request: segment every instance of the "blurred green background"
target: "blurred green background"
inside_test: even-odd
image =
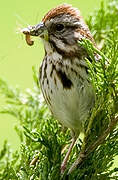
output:
[[[34,46],[31,47],[26,44],[24,37],[19,31],[21,28],[26,27],[30,24],[31,25],[35,24],[41,21],[42,18],[47,11],[59,4],[64,3],[68,3],[80,9],[82,15],[86,18],[90,13],[94,11],[94,9],[100,7],[100,0],[54,0],[49,1],[45,0],[41,1],[37,0],[32,1],[26,0],[20,0],[4,1],[6,0],[0,2],[0,28],[1,26],[0,33],[0,77],[6,79],[9,84],[15,86],[19,86],[23,91],[27,88],[33,88],[32,67],[34,65],[38,67],[44,55],[43,46],[41,41],[39,45],[39,40],[36,41]],[[8,141],[11,145],[13,149],[19,148],[19,141],[16,133],[14,129],[14,125],[16,124],[16,119],[9,115],[0,115],[0,149],[4,140],[8,138]],[[4,100],[1,97],[0,105],[2,105]]]

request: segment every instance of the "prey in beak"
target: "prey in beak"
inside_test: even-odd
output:
[[[31,40],[31,36],[38,36],[46,40],[48,40],[48,33],[46,28],[43,22],[40,23],[34,26],[28,26],[28,27],[21,30],[22,33],[25,34],[25,38],[28,45],[32,46],[34,43],[35,42]]]

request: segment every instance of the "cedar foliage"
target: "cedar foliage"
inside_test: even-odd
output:
[[[87,20],[87,23],[98,45],[101,45],[101,50],[95,49],[88,40],[84,40],[78,43],[87,49],[89,55],[93,61],[91,65],[87,59],[89,68],[90,78],[91,82],[92,82],[96,92],[96,103],[94,108],[89,117],[85,123],[85,136],[83,140],[79,138],[71,154],[67,167],[67,169],[63,175],[60,175],[60,168],[61,162],[67,150],[67,148],[63,153],[61,152],[65,145],[69,145],[71,138],[69,130],[62,132],[61,126],[51,115],[42,97],[39,85],[37,71],[33,67],[34,87],[33,91],[30,89],[23,93],[20,89],[9,86],[4,80],[0,79],[0,94],[5,96],[6,103],[5,107],[0,107],[0,113],[5,113],[10,114],[18,120],[17,126],[14,126],[21,143],[20,147],[20,151],[12,152],[10,147],[6,141],[0,151],[0,180],[55,180],[61,179],[84,180],[101,180],[118,179],[118,168],[113,166],[114,159],[118,154],[118,128],[116,125],[118,121],[118,19],[117,21],[118,13],[118,0],[108,0],[106,8],[102,1],[100,9],[96,10]],[[85,153],[85,158],[81,159],[76,169],[75,169],[68,175],[68,171],[73,163],[78,157],[80,152]],[[95,52],[99,54],[100,60],[96,62],[94,55]]]

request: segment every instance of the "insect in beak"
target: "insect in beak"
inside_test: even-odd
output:
[[[26,35],[26,40],[27,44],[31,46],[32,45],[35,43],[31,40],[31,36],[38,36],[46,40],[48,40],[48,33],[47,29],[44,24],[43,22],[40,23],[34,26],[29,26],[26,28],[22,29],[22,31],[21,32]]]

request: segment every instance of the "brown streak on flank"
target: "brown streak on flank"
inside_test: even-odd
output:
[[[42,85],[44,85],[44,82],[47,78],[47,72],[46,74],[47,66],[47,56],[43,61],[43,62],[40,68],[40,73],[39,77]],[[42,70],[44,72],[42,77]],[[45,61],[45,66],[44,64]],[[44,69],[43,67],[44,65]]]
[[[57,87],[57,85],[56,76],[55,78],[54,76],[54,82]]]
[[[63,4],[61,5],[60,5],[55,8],[54,8],[47,13],[42,20],[44,23],[48,20],[51,20],[49,19],[53,18],[58,15],[65,14],[69,14],[74,17],[78,19],[80,19],[80,14],[78,9],[76,8],[72,8],[72,6],[67,4]]]
[[[45,100],[47,103],[48,104],[51,106],[51,103],[49,95],[48,96],[45,90],[45,93],[43,93]]]
[[[47,85],[49,89],[49,81],[47,77]]]
[[[41,80],[42,76],[42,64],[39,69],[39,80]]]
[[[50,73],[50,77],[52,77],[53,71],[55,70],[55,66],[52,62],[52,69]]]
[[[47,77],[47,72],[46,74],[47,67],[47,63],[46,61],[44,68],[44,77],[42,78],[46,79]]]

